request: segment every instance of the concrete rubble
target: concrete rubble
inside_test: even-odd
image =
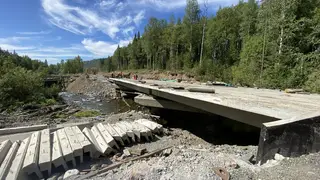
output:
[[[72,164],[73,168],[82,163],[84,154],[88,154],[92,159],[107,155],[113,152],[117,152],[120,148],[120,146],[124,146],[130,142],[129,137],[133,142],[140,141],[143,137],[147,142],[153,139],[153,133],[161,133],[162,126],[149,120],[143,119],[132,122],[121,121],[115,124],[96,124],[90,128],[85,128],[81,131],[79,127],[66,127],[50,133],[50,129],[46,129],[34,132],[31,136],[21,141],[12,142],[7,140],[0,143],[0,179],[17,179],[26,178],[31,175],[36,175],[40,180],[44,177],[49,177],[54,169],[62,167],[66,172]],[[78,173],[70,173],[74,175]]]

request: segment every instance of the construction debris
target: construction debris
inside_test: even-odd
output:
[[[101,155],[108,155],[113,152],[117,152],[116,149],[120,149],[118,142],[123,147],[125,141],[129,143],[127,135],[131,138],[133,142],[140,141],[142,136],[147,141],[152,140],[153,134],[151,133],[160,133],[163,131],[161,125],[146,119],[141,119],[134,122],[129,122],[121,121],[114,125],[101,123],[94,125],[91,129],[86,128],[82,131],[76,126],[63,128],[51,133],[49,129],[34,132],[30,137],[22,141],[17,141],[12,144],[10,140],[5,141],[0,144],[0,179],[20,179],[21,175],[30,175],[34,173],[38,176],[39,179],[46,177],[43,173],[45,172],[50,177],[52,169],[62,167],[67,171],[65,174],[63,178],[79,174],[78,170],[68,170],[67,162],[71,162],[74,168],[77,164],[76,159],[79,159],[82,164],[84,153],[89,153],[91,158],[96,158]],[[132,160],[151,156],[157,153],[158,151],[145,155],[141,155],[146,153],[146,149],[134,150],[125,149],[123,152],[126,157],[128,157],[132,154],[141,156]],[[123,161],[122,163],[129,162],[127,161]]]
[[[215,89],[210,87],[191,87],[186,89],[190,92],[208,93],[212,93],[213,94],[215,93]]]

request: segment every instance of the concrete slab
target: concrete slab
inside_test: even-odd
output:
[[[104,125],[106,129],[113,138],[123,146],[125,145],[122,139],[121,135],[119,135],[117,131],[109,124],[104,124]]]
[[[14,159],[19,148],[21,141],[17,141],[13,143],[5,158],[0,167],[0,180],[5,180],[8,173],[12,164],[12,162]]]
[[[41,179],[43,176],[39,168],[38,163],[39,157],[40,143],[40,139],[41,133],[39,130],[31,135],[31,137],[29,145],[27,151],[24,161],[23,167],[23,171],[27,173],[29,175],[33,173],[34,173]]]
[[[119,123],[124,125],[124,127],[125,125],[127,129],[131,130],[134,134],[137,142],[140,142],[141,137],[141,133],[140,133],[139,129],[135,128],[135,126],[134,126],[130,123],[126,121],[120,121]]]
[[[93,146],[92,148],[93,148],[91,152],[91,158],[97,158],[101,156],[103,154],[104,154],[101,149],[97,141],[92,132],[89,128],[85,127],[82,131],[83,133],[88,139]]]
[[[21,173],[22,165],[23,167],[23,162],[25,158],[26,152],[27,154],[27,149],[30,141],[30,137],[29,137],[25,139],[20,143],[20,146],[17,152],[10,168],[7,175],[6,179],[13,180],[22,179],[23,173]]]
[[[39,162],[38,162],[41,173],[42,172],[46,171],[48,174],[49,177],[51,174],[51,151],[50,134],[50,130],[48,129],[46,129],[41,131],[40,145],[39,158]]]
[[[141,119],[134,121],[142,125],[143,125],[148,128],[152,130],[155,133],[159,133],[163,132],[163,128],[162,125],[159,124],[149,120],[145,119]]]
[[[97,151],[94,147],[93,145],[88,139],[81,131],[78,126],[73,126],[72,129],[78,140],[82,148],[84,153],[89,153],[91,158],[93,158],[93,154],[96,153],[93,151]]]
[[[125,125],[119,122],[114,125],[116,126],[122,131],[126,133],[129,138],[130,138],[132,142],[136,142],[135,135],[133,131]]]
[[[98,143],[99,146],[102,153],[103,154],[107,154],[105,155],[109,154],[114,151],[107,143],[103,137],[101,133],[97,127],[95,126],[94,125],[91,129],[91,131],[94,137]]]
[[[7,128],[0,129],[0,135],[3,135],[14,134],[28,132],[32,131],[36,131],[45,129],[49,126],[47,124],[43,124],[43,125],[25,126],[21,127]]]
[[[78,157],[80,158],[80,163],[83,163],[83,150],[81,145],[75,133],[74,132],[72,127],[68,127],[64,128],[64,129],[67,135],[69,142],[71,146],[72,152],[73,150],[73,155],[75,158]]]
[[[11,147],[12,143],[10,140],[6,140],[6,141],[1,142],[0,147],[0,164],[2,163],[6,156],[8,151],[9,151],[10,147]]]
[[[151,141],[153,139],[153,135],[151,130],[143,125],[137,122],[133,122],[132,124],[134,128],[139,130],[141,134],[141,136],[145,138],[147,141]]]
[[[180,103],[168,100],[157,98],[155,98],[151,96],[144,95],[140,95],[136,97],[135,96],[134,101],[138,104],[144,106],[150,107],[157,108],[167,109],[180,111],[195,112],[204,112],[200,110],[195,108],[190,107]]]
[[[125,131],[118,127],[117,125],[113,124],[111,125],[110,123],[110,125],[121,137],[123,141],[128,143],[129,144],[130,144],[130,140],[128,136]]]
[[[107,144],[111,147],[115,149],[120,149],[118,145],[115,140],[106,129],[104,125],[101,123],[95,125],[99,130],[101,134],[105,140]]]
[[[52,164],[57,168],[61,166],[67,171],[68,169],[68,167],[63,157],[63,154],[61,148],[59,137],[57,132],[54,132],[50,134],[52,140],[51,141],[52,153],[51,158],[52,156]]]
[[[76,162],[74,157],[72,148],[68,139],[68,137],[65,131],[65,129],[60,129],[58,130],[57,131],[59,140],[61,147],[62,153],[66,162],[67,162],[71,161],[74,167],[76,167]]]
[[[311,153],[315,153],[320,151],[320,111],[317,112],[303,115],[284,120],[277,121],[268,123],[264,123],[261,129],[260,138],[258,149],[257,157],[257,161],[261,164],[265,163],[268,159],[273,159],[276,153],[280,154],[285,157],[297,157],[306,154]]]

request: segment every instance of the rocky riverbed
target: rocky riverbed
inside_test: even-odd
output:
[[[257,179],[298,179],[315,180],[320,178],[320,154],[317,153],[296,158],[285,158],[277,154],[274,159],[263,165],[257,165],[255,161],[255,156],[257,152],[257,146],[258,142],[248,145],[240,146],[236,143],[229,145],[220,140],[218,145],[212,141],[208,142],[208,138],[204,138],[198,135],[196,131],[191,131],[187,128],[183,129],[182,124],[178,123],[173,127],[168,123],[165,124],[165,134],[157,137],[155,141],[147,143],[137,143],[123,149],[112,156],[92,161],[88,161],[75,169],[66,173],[59,173],[54,175],[49,179],[80,179],[85,177],[90,173],[103,169],[115,163],[121,162],[140,156],[130,152],[143,150],[145,154],[166,147],[170,148],[154,156],[124,163],[121,166],[89,178],[94,180],[111,179],[156,179],[163,180],[170,179],[193,180],[197,179],[220,180],[233,179],[238,180]],[[115,123],[119,121],[132,121],[143,118],[152,120],[162,123],[167,121],[168,119],[151,115],[146,111],[140,111],[139,108],[134,110],[121,100],[117,101],[114,87],[103,75],[93,75],[91,76],[81,76],[75,79],[68,87],[68,92],[63,94],[65,101],[62,103],[50,106],[27,106],[14,113],[13,115],[5,112],[0,115],[0,119],[1,127],[8,127],[38,124],[55,124],[79,122],[91,122],[89,121]],[[74,115],[81,110],[94,109],[101,112],[99,116],[79,118]],[[215,128],[208,128],[212,126],[206,125],[203,131]],[[180,116],[173,116],[173,120]],[[220,136],[227,136],[227,132]],[[179,122],[184,122],[180,118]]]

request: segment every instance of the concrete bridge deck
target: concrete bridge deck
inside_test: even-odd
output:
[[[211,86],[201,85],[200,83],[194,84],[181,83],[161,81],[147,80],[145,84],[143,84],[137,81],[126,79],[110,79],[113,81],[121,88],[137,91],[146,94],[180,103],[188,106],[226,117],[235,120],[257,127],[261,127],[263,123],[270,122],[282,119],[287,119],[299,117],[303,115],[313,113],[320,110],[320,95],[310,94],[312,95],[302,94],[289,94],[275,90],[244,88],[239,88],[216,86]],[[204,93],[190,92],[186,90],[175,90],[175,87],[181,87],[185,88],[196,87],[213,87],[217,93]]]

